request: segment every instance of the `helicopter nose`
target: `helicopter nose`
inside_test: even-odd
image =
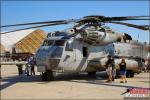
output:
[[[58,67],[60,60],[61,59],[49,59],[48,62],[48,69],[56,69]]]

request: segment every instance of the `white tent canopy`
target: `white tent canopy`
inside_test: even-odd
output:
[[[31,30],[25,30],[13,32],[4,34],[1,34],[1,44],[5,47],[5,51],[9,51],[12,52],[12,49],[14,45],[15,44],[22,39],[34,31],[34,29],[29,29]]]

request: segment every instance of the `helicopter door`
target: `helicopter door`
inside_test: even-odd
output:
[[[63,63],[65,64],[64,67],[65,65],[64,70],[73,70],[73,67],[72,67],[74,64],[74,58],[75,60],[74,56],[75,58],[73,48],[73,43],[71,42],[67,42],[66,44],[64,56]]]
[[[83,47],[82,49],[83,57],[88,57],[88,48],[87,47]]]

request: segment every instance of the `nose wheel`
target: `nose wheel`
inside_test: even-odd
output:
[[[42,73],[42,80],[45,81],[53,81],[54,80],[54,76],[52,71],[50,70],[45,71],[47,72]]]

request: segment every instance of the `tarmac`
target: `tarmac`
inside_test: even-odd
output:
[[[25,74],[18,76],[18,71],[16,66],[14,65],[2,65],[1,68],[1,78],[2,76],[1,83],[1,99],[124,99],[125,96],[126,98],[126,94],[124,94],[128,88],[143,88],[148,90],[148,94],[146,94],[146,97],[149,97],[150,83],[149,76],[150,78],[149,73],[142,73],[138,74],[133,78],[127,78],[128,82],[126,83],[120,83],[120,79],[115,79],[115,81],[111,83],[106,83],[106,79],[103,75],[105,74],[105,72],[99,73],[97,74],[96,78],[91,78],[86,74],[63,74],[56,76],[55,80],[53,81],[47,82],[43,82],[40,77],[40,73],[36,71],[36,75],[27,77]]]

